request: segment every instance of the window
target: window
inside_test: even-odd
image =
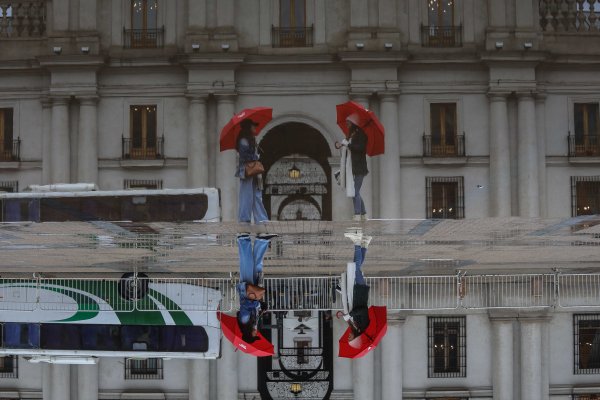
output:
[[[308,47],[312,46],[312,27],[307,27],[306,22],[306,0],[279,0],[279,28],[273,27],[272,36],[273,47]]]
[[[159,141],[157,137],[157,105],[132,105],[130,108],[130,139],[123,138],[123,158],[140,159],[152,159],[163,158],[162,151],[164,143],[164,137]]]
[[[464,156],[464,135],[460,137],[457,134],[457,112],[456,103],[432,103],[430,106],[430,128],[431,132],[430,136],[425,136],[424,147],[424,156]]]
[[[600,147],[598,141],[600,122],[599,103],[574,103],[574,137],[570,137],[570,143],[569,156],[596,156],[600,155]]]
[[[437,377],[466,377],[466,317],[428,317],[428,377],[432,378]]]
[[[18,181],[0,181],[0,192],[10,192],[8,193],[18,192]]]
[[[588,177],[571,177],[572,212],[572,216],[600,214],[600,176],[592,176]]]
[[[13,134],[13,108],[0,108],[0,161],[16,161],[15,156]]]
[[[163,379],[163,360],[159,358],[150,358],[146,359],[125,359],[125,379]]]
[[[162,47],[163,41],[164,29],[159,29],[157,20],[158,8],[158,0],[131,0],[131,29],[124,31],[125,47],[134,48],[151,48]]]
[[[300,364],[305,364],[309,363],[308,354],[305,350],[309,349],[311,346],[311,339],[298,338],[294,338],[294,342],[296,350],[297,360],[297,364],[302,365]]]
[[[455,17],[454,12],[454,8],[456,0],[427,0],[428,16],[428,26],[422,26],[422,45],[428,47],[452,47],[462,45],[461,40],[461,26],[456,27],[454,24]]]
[[[426,218],[447,219],[460,219],[464,218],[464,177],[426,177]]]
[[[574,314],[574,374],[600,374],[600,314]]]
[[[150,190],[157,189],[162,189],[163,185],[162,180],[146,180],[128,179],[124,179],[124,189],[128,190],[129,189],[146,189]]]
[[[0,378],[18,378],[18,356],[10,355],[12,356],[0,356]]]

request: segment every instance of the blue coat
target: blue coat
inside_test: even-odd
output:
[[[241,179],[245,179],[245,163],[249,161],[254,161],[260,159],[256,147],[250,145],[247,139],[242,138],[239,143],[239,147],[238,151],[239,157],[239,161],[237,170],[235,176]]]

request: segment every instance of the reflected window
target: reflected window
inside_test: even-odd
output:
[[[457,154],[457,118],[456,103],[431,103],[430,108],[431,148],[431,156],[440,156],[447,155],[452,156]]]
[[[600,214],[600,176],[592,176],[590,177],[572,177],[571,180],[572,202],[572,216]]]
[[[130,108],[130,141],[127,147],[129,151],[125,151],[128,157],[134,159],[152,159],[157,158],[157,105],[132,105]]]
[[[427,203],[426,216],[429,219],[460,219],[464,218],[464,177],[426,177],[426,199]]]
[[[600,314],[576,314],[574,317],[574,341],[575,345],[574,354],[574,362],[575,360],[574,371],[575,374],[600,374]]]
[[[575,156],[596,156],[600,155],[600,147],[598,141],[600,122],[599,103],[574,103],[574,134],[575,146],[574,150]]]
[[[445,378],[450,377],[466,377],[466,317],[428,317],[428,376]]]

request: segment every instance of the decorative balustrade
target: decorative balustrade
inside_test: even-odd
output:
[[[540,25],[545,32],[579,32],[600,33],[600,0],[539,0],[539,7]]]
[[[46,31],[46,0],[23,1],[17,2],[10,0],[0,0],[0,39],[13,38],[19,38],[40,37],[45,35]]]

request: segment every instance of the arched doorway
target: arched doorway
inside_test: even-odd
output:
[[[277,126],[270,130],[260,142],[261,160],[265,168],[264,204],[271,220],[332,220],[331,182],[331,168],[328,159],[331,155],[328,143],[319,131],[305,123],[289,122]]]

